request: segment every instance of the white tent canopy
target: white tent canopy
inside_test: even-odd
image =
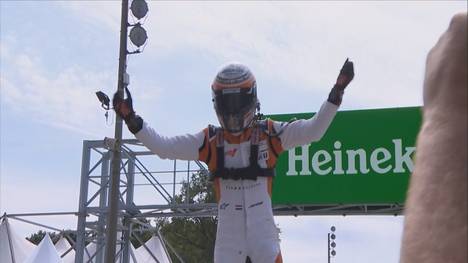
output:
[[[94,259],[90,262],[94,262],[95,261],[95,257],[93,257],[96,252],[96,243],[89,243],[86,247],[83,258],[83,262],[88,262],[92,256],[93,258]],[[75,262],[75,250],[71,251],[66,255],[62,258],[62,262],[65,263],[71,263]]]
[[[96,262],[96,257],[95,255],[97,246],[96,243],[92,242],[87,245],[83,257],[83,262],[88,262],[91,258],[93,259],[89,262]],[[75,261],[75,251],[73,250],[69,252],[62,258],[62,263],[74,263]],[[132,257],[132,256],[130,256],[130,262],[132,263],[138,263],[141,261],[137,261],[135,262]],[[134,254],[135,256],[136,254],[135,248],[131,244],[131,249]],[[58,243],[59,242],[57,242],[56,247]]]
[[[49,234],[46,234],[38,246],[35,245],[24,238],[17,236],[11,226],[8,222],[8,218],[4,218],[0,226],[0,263],[14,263],[71,263],[75,262],[75,252],[70,244],[65,237],[61,237],[58,242],[54,245],[51,240]],[[171,261],[163,241],[160,236],[155,235],[136,250],[132,244],[130,247],[131,251],[130,260],[131,263],[151,263],[156,262],[155,257],[159,263],[171,263]],[[87,262],[92,258],[91,262],[95,262],[96,242],[91,242],[86,246],[86,250],[83,258],[83,262]],[[60,257],[66,253],[62,258]]]
[[[4,263],[19,262],[24,262],[26,259],[36,247],[35,245],[24,238],[22,238],[15,234],[10,225],[6,217],[0,225],[0,262]],[[14,257],[13,261],[12,253]]]
[[[49,234],[46,234],[40,243],[31,254],[25,262],[26,263],[61,263],[61,260],[49,236]]]

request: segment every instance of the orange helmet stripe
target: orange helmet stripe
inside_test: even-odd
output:
[[[255,81],[256,81],[254,76],[252,74],[249,78],[239,83],[222,83],[218,82],[215,78],[215,80],[212,85],[212,89],[215,91],[232,88],[252,88],[254,85]]]

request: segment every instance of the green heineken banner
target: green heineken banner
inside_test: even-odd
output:
[[[417,134],[421,123],[420,107],[410,107],[408,108],[398,108],[367,110],[345,111],[338,112],[328,131],[320,141],[294,149],[282,153],[278,162],[273,190],[273,204],[404,204],[410,175],[414,167],[413,159]],[[271,120],[288,121],[294,118],[310,118],[314,114],[290,114],[286,115],[270,115]]]

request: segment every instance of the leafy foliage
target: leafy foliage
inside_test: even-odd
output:
[[[142,241],[144,245],[154,234],[154,231],[150,230],[143,226],[142,225],[134,224],[132,227],[132,234],[130,240],[130,241],[135,248],[137,248],[141,246],[143,244],[139,242]],[[146,224],[150,224],[148,220],[144,218],[140,218],[139,221]]]
[[[60,238],[61,237],[59,233],[53,232],[48,232],[41,230],[39,230],[39,231],[35,233],[30,235],[30,237],[26,238],[29,241],[36,245],[37,245],[40,243],[47,233],[48,233],[53,243],[55,244]]]
[[[213,262],[213,255],[216,235],[217,221],[216,217],[204,217],[202,218],[173,218],[170,220],[165,219],[158,222],[161,227],[161,233],[167,241],[181,257],[186,262]],[[191,179],[189,183],[185,182],[182,187],[180,195],[176,196],[176,203],[215,203],[215,195],[207,174],[203,173],[197,173],[192,175]],[[176,256],[170,251],[173,262],[179,262]]]

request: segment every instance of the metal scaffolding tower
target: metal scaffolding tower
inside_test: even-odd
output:
[[[132,232],[132,225],[137,224],[143,226],[152,227],[138,220],[144,218],[179,217],[205,217],[217,215],[217,207],[216,203],[193,204],[185,202],[177,202],[175,196],[180,194],[180,188],[183,183],[190,183],[192,173],[209,173],[204,165],[196,161],[163,161],[159,159],[137,140],[133,139],[122,140],[120,172],[121,176],[119,187],[118,228],[116,257],[121,257],[122,262],[128,262],[131,255],[129,243]],[[77,229],[76,252],[75,262],[82,262],[86,243],[95,242],[97,246],[96,253],[88,256],[98,262],[103,262],[105,243],[106,218],[109,210],[108,194],[110,182],[109,163],[111,159],[114,139],[106,139],[101,141],[83,141],[83,149],[80,194]],[[397,204],[348,205],[274,205],[274,215],[397,215],[402,213],[402,206]],[[151,198],[151,203],[141,203],[135,199],[135,186],[147,188],[139,191],[149,193],[143,202]],[[171,167],[166,170],[148,168],[159,161],[158,166],[172,162]],[[184,200],[189,200],[188,195]],[[182,165],[183,169],[177,169]]]
[[[137,218],[180,216],[212,216],[216,214],[216,204],[192,204],[175,202],[175,196],[179,193],[179,189],[184,182],[190,183],[190,177],[192,173],[209,173],[200,162],[186,162],[187,169],[177,170],[177,165],[183,161],[172,161],[174,170],[160,171],[150,171],[140,158],[152,154],[136,140],[123,140],[122,145],[120,171],[121,176],[119,184],[119,203],[117,217],[118,226],[117,227],[117,246],[121,248],[116,252],[116,257],[121,254],[124,262],[128,262],[130,255],[130,238],[132,234],[132,224],[146,225]],[[77,229],[76,252],[75,262],[82,262],[85,251],[85,244],[89,242],[95,242],[97,246],[95,255],[89,255],[98,262],[102,262],[105,248],[106,219],[109,211],[109,188],[112,178],[109,172],[109,165],[115,140],[107,139],[103,141],[83,141],[83,148],[81,180]],[[135,180],[139,186],[146,186],[150,188],[154,201],[150,204],[135,204],[134,199]],[[161,178],[169,178],[171,182],[160,182]],[[190,169],[191,163],[195,164],[195,169]],[[153,157],[153,162],[157,160]]]

